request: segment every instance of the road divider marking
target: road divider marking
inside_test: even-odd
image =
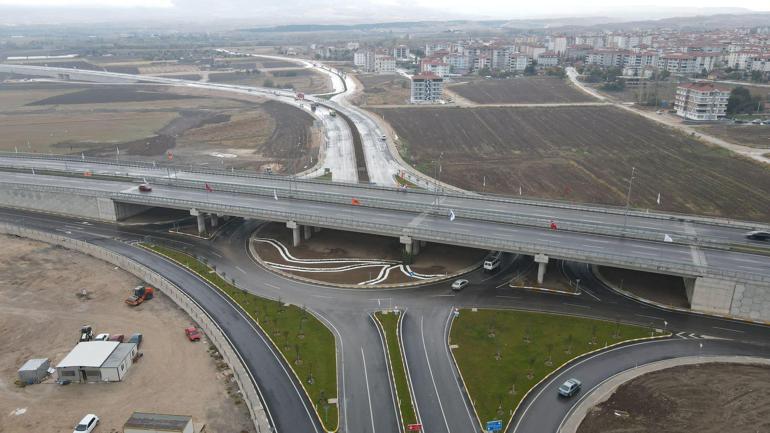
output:
[[[583,308],[588,309],[589,309],[592,307],[585,305],[569,303],[564,302],[563,304],[566,305]]]
[[[711,328],[718,329],[732,332],[739,333],[744,333],[745,331],[728,328],[714,326]]]

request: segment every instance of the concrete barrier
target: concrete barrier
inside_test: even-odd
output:
[[[189,315],[201,328],[232,370],[244,400],[249,410],[250,416],[258,433],[265,433],[273,431],[268,419],[269,415],[264,408],[262,399],[254,379],[246,368],[240,356],[230,341],[221,329],[206,312],[202,307],[193,300],[177,286],[153,270],[135,261],[104,248],[82,241],[54,234],[0,222],[0,234],[12,235],[35,240],[59,246],[83,253],[116,266],[147,282],[165,294]]]

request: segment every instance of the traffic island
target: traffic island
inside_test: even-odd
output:
[[[403,318],[406,313],[397,310],[386,312],[376,312],[373,316],[374,320],[384,337],[392,380],[395,387],[397,403],[403,431],[410,430],[421,424],[415,413],[411,383],[404,359],[401,333]]]
[[[633,325],[570,316],[509,310],[497,310],[463,309],[458,312],[451,325],[449,344],[480,425],[485,428],[488,422],[499,421],[503,427],[510,422],[519,404],[533,387],[570,361],[591,352],[629,341],[664,335],[652,329]]]
[[[330,330],[314,315],[303,307],[283,303],[254,295],[231,284],[213,268],[182,252],[154,244],[142,244],[141,246],[169,259],[188,269],[220,290],[234,302],[257,324],[283,357],[286,365],[290,367],[312,403],[326,431],[336,431],[338,427],[336,353],[335,339]]]
[[[403,246],[398,238],[326,229],[318,229],[305,226],[301,227],[303,238],[298,245],[294,246],[293,232],[280,223],[268,223],[257,229],[250,239],[250,251],[258,262],[269,269],[292,277],[314,282],[355,287],[383,287],[426,283],[448,278],[473,270],[479,266],[486,252],[481,250],[431,243],[424,244],[417,255],[412,256],[410,265],[404,262]]]

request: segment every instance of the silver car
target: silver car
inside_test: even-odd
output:
[[[459,279],[453,282],[451,287],[453,291],[459,291],[465,288],[469,283],[470,282],[466,279]]]
[[[560,396],[567,397],[567,398],[571,397],[576,394],[579,390],[582,384],[579,380],[574,378],[571,378],[566,381],[558,388],[558,392]]]

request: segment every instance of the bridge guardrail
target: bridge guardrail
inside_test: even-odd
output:
[[[196,209],[200,211],[275,221],[287,221],[292,220],[302,224],[352,231],[372,233],[388,236],[397,236],[406,235],[420,240],[485,249],[492,249],[516,253],[532,254],[543,253],[553,257],[611,266],[623,266],[633,269],[639,269],[692,277],[707,276],[754,282],[770,283],[770,277],[750,272],[740,272],[721,270],[688,264],[641,258],[628,255],[591,252],[564,247],[552,242],[544,241],[536,243],[509,240],[485,236],[481,234],[465,234],[421,228],[414,228],[362,221],[343,217],[331,217],[304,213],[258,209],[243,206],[208,203],[191,200],[121,193],[114,193],[113,198],[122,202],[162,205],[182,209]]]
[[[61,155],[0,152],[0,157],[27,159],[52,160],[69,162],[124,166],[149,170],[165,171],[174,170],[174,173],[180,172],[247,179],[292,182],[296,184],[329,185],[328,182],[280,175],[268,175],[239,170],[227,170],[163,163],[128,160],[112,160],[100,158]],[[623,215],[626,211],[624,207],[600,206],[572,203],[554,200],[518,198],[489,194],[472,194],[441,191],[437,195],[435,191],[410,190],[409,194],[441,199],[450,198],[468,201],[472,203],[481,203],[488,202],[575,210],[596,213]],[[756,229],[770,229],[770,225],[756,222],[684,214],[653,212],[645,212],[631,208],[628,212],[629,217],[674,221],[683,221],[749,230]],[[338,183],[334,185],[344,186],[354,190],[375,190],[393,192],[394,188],[372,185]],[[481,206],[473,206],[477,209]]]

